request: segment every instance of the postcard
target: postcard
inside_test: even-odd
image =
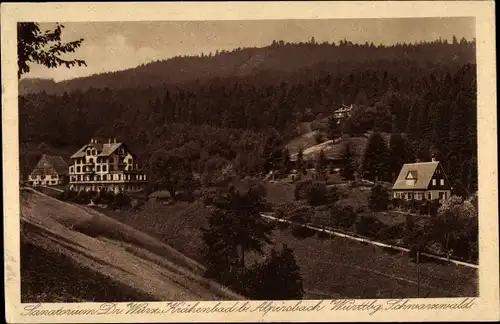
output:
[[[1,8],[3,180],[6,313],[8,323],[219,322],[302,322],[457,321],[500,320],[495,45],[494,4],[486,1],[336,2],[307,2],[3,3]]]

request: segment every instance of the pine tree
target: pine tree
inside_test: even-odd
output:
[[[259,215],[264,210],[265,206],[263,199],[255,190],[254,188],[250,188],[247,193],[237,191],[232,189],[227,193],[221,193],[214,202],[215,210],[212,215],[213,223],[219,225],[203,230],[205,242],[207,243],[209,252],[222,243],[230,246],[237,247],[239,251],[239,263],[241,268],[245,268],[245,256],[248,251],[253,251],[258,253],[262,253],[263,245],[271,243],[271,235],[273,227]],[[232,265],[226,261],[225,266]],[[215,243],[213,237],[218,238]]]
[[[372,180],[382,180],[386,178],[387,172],[389,168],[388,154],[388,150],[385,142],[382,136],[378,133],[374,133],[368,140],[368,142],[363,162],[363,173],[365,178]]]
[[[206,246],[204,258],[207,269],[205,274],[206,276],[217,280],[224,284],[235,266],[239,265],[239,260],[235,237],[234,236],[231,229],[233,220],[231,219],[231,215],[224,213],[214,213],[208,220],[208,228],[201,228],[202,238]]]
[[[259,283],[255,289],[255,299],[276,300],[299,300],[303,298],[304,291],[303,286],[303,279],[293,253],[293,250],[283,245],[283,249],[280,253],[273,249],[271,250],[271,254],[268,261],[258,267],[258,274],[259,280],[255,280]]]
[[[355,104],[356,106],[360,106],[367,107],[369,103],[368,100],[368,99],[363,89],[361,89],[359,93],[357,95],[355,100]]]
[[[299,148],[296,159],[296,170],[300,173],[304,173],[305,171],[304,159],[303,154],[303,149],[301,148]]]
[[[341,176],[345,178],[346,180],[350,181],[355,180],[355,174],[357,169],[352,150],[351,144],[350,142],[346,142],[342,158],[344,160],[344,164],[342,169],[341,170]]]
[[[430,143],[431,133],[431,124],[429,118],[429,110],[434,110],[435,108],[435,103],[433,103],[430,109],[429,108],[426,104],[421,104],[419,108],[419,112],[418,114],[416,134],[420,140]]]
[[[414,158],[412,152],[408,148],[408,144],[406,140],[399,134],[392,134],[390,140],[389,161],[390,165],[389,172],[391,176],[393,176],[391,180],[394,181],[402,167],[404,163],[409,163],[414,162]]]
[[[415,101],[413,101],[411,106],[410,109],[409,115],[406,128],[406,133],[413,134],[415,134],[417,130],[418,126],[418,116],[420,109],[419,104]]]
[[[316,163],[316,169],[319,175],[324,175],[325,168],[327,163],[327,160],[325,154],[323,150],[321,150],[320,153],[317,158]]]
[[[289,150],[286,147],[282,152],[281,158],[281,162],[280,163],[282,168],[282,172],[287,173],[290,171],[291,162]]]
[[[371,194],[369,198],[369,202],[370,208],[374,211],[380,211],[387,210],[387,209],[389,202],[389,194],[387,188],[383,187],[381,184],[377,184],[371,189]]]
[[[462,153],[467,147],[467,118],[462,108],[458,106],[456,102],[453,102],[450,109],[452,114],[450,125],[448,140],[449,153],[447,157],[448,169],[453,176],[453,180],[463,180],[463,170],[460,162],[466,158]]]

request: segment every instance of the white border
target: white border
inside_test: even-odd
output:
[[[6,311],[8,322],[140,322],[241,321],[444,321],[496,320],[500,319],[499,304],[498,206],[497,183],[496,108],[496,72],[494,20],[494,3],[484,1],[420,2],[269,2],[157,3],[1,3],[2,71],[2,100],[4,224]],[[476,17],[478,105],[480,248],[480,296],[475,302],[476,306],[469,310],[386,312],[379,312],[371,316],[363,312],[334,312],[324,311],[316,313],[300,312],[270,313],[263,317],[259,312],[204,315],[200,314],[152,315],[81,316],[21,317],[19,265],[19,212],[17,94],[16,21],[52,22],[57,21],[100,21],[219,20],[296,19],[357,18],[392,18],[396,17]],[[93,303],[79,304],[44,304],[45,308],[57,309],[62,306],[75,307],[79,305],[89,308]],[[418,302],[430,303],[444,300],[426,299]],[[161,305],[164,303],[150,303],[150,305]],[[251,302],[255,307],[260,302]],[[315,301],[306,301],[309,305]],[[296,302],[287,302],[292,306]]]

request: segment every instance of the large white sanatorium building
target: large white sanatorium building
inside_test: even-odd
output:
[[[86,144],[71,156],[71,164],[69,168],[69,184],[71,190],[82,191],[98,191],[102,189],[115,192],[131,192],[143,190],[146,183],[146,175],[135,162],[136,157],[124,144],[119,142],[108,140],[108,143],[102,143],[92,138],[90,143]]]

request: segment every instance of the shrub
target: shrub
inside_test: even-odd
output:
[[[189,202],[193,202],[195,199],[195,198],[192,192],[187,190],[179,192],[178,192],[175,197],[177,201]]]
[[[406,210],[411,211],[409,212],[416,213],[419,209],[420,204],[422,203],[414,199],[412,199],[405,202],[405,206]]]
[[[390,208],[393,209],[398,209],[404,207],[406,201],[400,198],[393,198],[390,202]]]
[[[119,193],[115,195],[114,208],[121,209],[130,206],[131,201],[131,197],[127,195],[122,193]]]
[[[288,229],[290,226],[290,224],[286,222],[277,222],[277,228],[283,230]]]
[[[325,182],[316,181],[308,180],[299,182],[296,186],[294,194],[297,200],[306,199],[310,205],[317,206],[326,204],[329,200],[338,199],[336,192],[337,189],[330,189],[327,187]]]
[[[366,206],[358,205],[360,206],[356,206],[355,211],[357,214],[362,213],[367,211],[367,207]]]
[[[60,195],[58,197],[59,200],[66,201],[74,201],[76,197],[78,194],[78,192],[73,190],[67,190],[60,193]]]
[[[377,184],[371,189],[371,194],[369,198],[369,204],[370,208],[374,211],[380,211],[387,210],[389,202],[389,195],[388,191],[386,187],[381,185],[382,184]]]
[[[383,226],[380,230],[378,236],[381,240],[386,241],[400,239],[404,237],[404,225],[402,224],[397,224],[395,225],[387,226]]]
[[[438,199],[436,199],[429,202],[428,203],[428,211],[429,215],[434,217],[437,216],[438,211],[441,205]]]
[[[84,204],[86,204],[90,202],[91,197],[92,197],[90,192],[85,191],[81,191],[79,192],[78,192],[73,201],[77,203]]]
[[[351,228],[357,221],[357,215],[353,210],[352,206],[348,205],[343,205],[335,204],[330,210],[330,214],[332,218],[332,225],[335,226],[347,229]]]
[[[333,238],[333,235],[330,234],[322,231],[318,231],[317,230],[316,235],[319,239],[326,239]]]
[[[292,235],[297,238],[301,238],[302,239],[311,237],[315,236],[316,233],[317,232],[305,226],[301,226],[295,225],[292,229]]]
[[[115,200],[115,196],[114,192],[102,189],[99,193],[97,197],[94,201],[97,204],[112,204]]]
[[[298,200],[306,199],[307,195],[307,193],[308,187],[309,189],[312,184],[312,180],[302,180],[304,181],[299,181],[296,185],[294,192],[295,199]]]
[[[381,229],[383,228],[384,224],[376,218],[371,216],[366,216],[364,217],[360,217],[356,223],[356,232],[361,235],[364,236],[373,238],[377,237]]]
[[[289,216],[289,220],[295,223],[302,224],[306,224],[310,222],[311,220],[311,213],[312,213],[311,209],[305,206],[302,208],[300,208],[292,212]]]
[[[215,188],[210,188],[203,193],[203,201],[205,205],[213,205],[219,195],[220,191]]]

